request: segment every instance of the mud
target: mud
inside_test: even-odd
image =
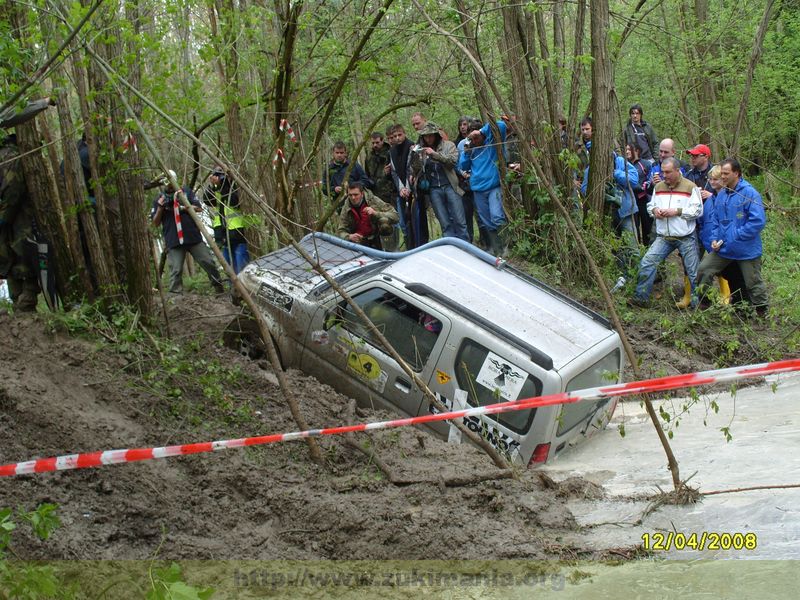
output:
[[[397,483],[390,483],[369,458],[338,437],[319,439],[325,464],[313,464],[304,441],[84,470],[0,479],[0,506],[32,509],[42,502],[57,503],[62,525],[48,541],[40,542],[20,528],[13,537],[14,553],[22,559],[179,559],[467,559],[603,557],[606,548],[575,548],[560,541],[578,528],[565,503],[568,498],[599,499],[603,489],[575,477],[558,484],[534,470],[520,471],[518,479],[495,479],[449,488],[445,480],[494,471],[490,459],[473,446],[446,444],[415,428],[402,428],[354,438],[388,465]],[[186,374],[178,394],[171,386],[159,387],[174,366],[167,355],[157,369],[122,340],[86,341],[55,330],[45,314],[0,316],[0,463],[86,451],[163,445],[243,437],[296,430],[274,376],[263,362],[254,362],[219,344],[220,335],[237,310],[223,299],[189,293],[168,308],[174,340],[194,341],[197,374],[217,363],[240,368],[240,375],[211,400],[195,377]],[[288,375],[309,427],[335,426],[348,421],[350,400],[326,385],[293,370]],[[662,349],[643,330],[635,332],[637,349],[671,373],[713,366],[697,358]],[[387,413],[360,413],[359,421],[392,418]]]
[[[573,517],[564,507],[564,488],[549,489],[534,471],[521,472],[519,479],[492,480],[448,488],[444,480],[494,471],[492,461],[470,445],[448,445],[417,429],[403,428],[355,438],[387,463],[399,485],[393,484],[366,457],[339,438],[320,439],[325,464],[314,465],[303,442],[0,480],[0,506],[30,509],[43,502],[57,503],[62,525],[48,541],[40,542],[19,528],[12,545],[19,559],[253,558],[264,559],[330,559],[541,558],[594,553],[595,549],[564,548],[557,543],[562,534],[577,528]],[[0,315],[0,343],[4,349],[0,372],[0,463],[79,452],[193,442],[296,430],[272,372],[215,342],[235,309],[222,300],[189,294],[169,310],[174,338],[201,339],[196,359],[239,366],[242,376],[226,390],[227,401],[211,401],[188,379],[180,399],[155,390],[141,359],[121,342],[91,342],[51,330],[45,315]],[[347,420],[349,400],[318,381],[293,371],[288,375],[310,427],[334,426]],[[389,418],[385,412],[357,415],[358,420]]]

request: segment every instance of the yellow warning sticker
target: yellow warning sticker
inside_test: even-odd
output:
[[[376,359],[368,354],[362,353],[350,352],[348,355],[348,367],[354,371],[359,375],[369,380],[376,379],[380,376],[381,372],[380,366]]]
[[[448,383],[451,379],[451,376],[444,372],[440,370],[436,371],[437,380],[439,384],[444,384]]]

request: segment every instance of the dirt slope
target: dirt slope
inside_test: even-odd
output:
[[[565,496],[598,493],[581,482],[547,486],[534,471],[523,472],[519,480],[496,480],[446,488],[441,479],[493,471],[492,462],[472,446],[447,445],[420,431],[408,428],[373,434],[371,446],[400,480],[424,482],[397,485],[388,482],[365,456],[335,437],[321,440],[326,464],[313,465],[302,442],[83,470],[0,479],[0,505],[31,509],[41,502],[57,502],[63,525],[47,543],[15,534],[15,551],[20,558],[138,559],[156,555],[162,558],[331,558],[342,559],[535,558],[597,556],[603,549],[578,549],[560,543],[561,536],[575,529],[575,520],[563,506]],[[202,334],[197,359],[239,365],[242,380],[228,390],[230,403],[211,402],[193,386],[187,386],[180,403],[146,389],[137,359],[109,343],[97,344],[49,332],[44,315],[0,315],[0,463],[77,452],[204,441],[295,430],[273,374],[215,342],[233,310],[225,301],[188,294],[170,310],[173,327],[188,339]],[[347,418],[348,399],[315,380],[293,371],[290,376],[310,427],[342,424]],[[375,420],[389,415],[369,414],[357,418]]]

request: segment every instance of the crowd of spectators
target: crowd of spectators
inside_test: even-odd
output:
[[[732,157],[713,164],[710,147],[701,143],[685,151],[689,165],[678,158],[674,140],[658,137],[640,105],[634,104],[619,139],[605,193],[611,226],[619,241],[614,252],[619,272],[612,292],[631,291],[630,304],[646,307],[650,302],[654,283],[665,276],[660,265],[677,249],[684,271],[684,294],[675,306],[685,308],[708,305],[712,281],[719,280],[719,297],[725,303],[749,302],[761,316],[767,312],[768,298],[761,274],[761,233],[766,221],[762,198],[743,177],[740,163]],[[491,124],[465,115],[458,120],[453,143],[443,128],[416,112],[412,118],[413,142],[402,124],[393,124],[383,133],[373,132],[366,170],[348,160],[344,143],[337,142],[323,187],[329,196],[343,192],[341,175],[349,169],[349,183],[357,183],[368,192],[360,195],[363,206],[372,206],[368,190],[396,212],[397,226],[389,233],[386,211],[376,211],[363,243],[389,250],[415,248],[429,241],[427,210],[430,206],[444,237],[455,237],[475,244],[500,257],[508,251],[508,220],[501,182],[501,163],[512,175],[521,169],[513,118],[505,117]],[[575,173],[576,205],[586,196],[593,134],[593,122],[589,116],[579,123],[579,138],[570,146],[565,119],[558,122],[562,146],[576,151],[582,169]],[[339,235],[352,240],[354,223],[350,216],[354,210],[352,203],[342,206]],[[477,236],[472,218],[477,221]]]

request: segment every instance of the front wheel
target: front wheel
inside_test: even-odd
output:
[[[245,316],[237,316],[228,325],[223,333],[223,342],[225,346],[230,348],[251,359],[256,360],[262,358],[266,355],[266,349],[263,341],[260,335],[257,323],[252,318]]]

